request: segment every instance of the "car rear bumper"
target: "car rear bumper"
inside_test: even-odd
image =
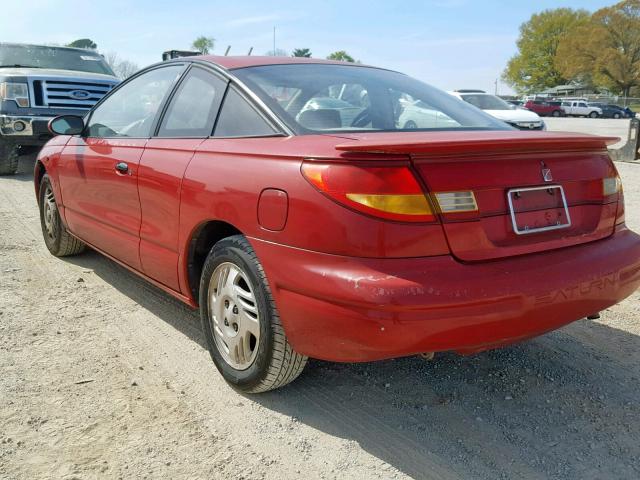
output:
[[[410,355],[422,352],[453,350],[462,353],[471,353],[512,343],[542,334],[604,309],[626,298],[640,285],[640,236],[620,226],[614,235],[604,240],[558,250],[479,263],[463,264],[449,256],[397,259],[373,259],[337,256],[296,249],[255,239],[250,239],[268,277],[285,331],[295,350],[311,357],[333,361],[368,361]]]

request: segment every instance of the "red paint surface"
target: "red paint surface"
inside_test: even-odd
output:
[[[269,188],[262,191],[260,195],[258,207],[258,222],[264,229],[275,231],[280,231],[284,229],[286,224],[288,213],[288,196],[285,191],[271,188]]]
[[[136,269],[141,268],[139,255],[141,211],[138,189],[138,168],[146,140],[142,139],[100,139],[72,137],[63,149],[56,163],[48,168],[58,179],[62,197],[58,199],[64,206],[64,217],[71,232],[78,232],[82,239],[101,250],[120,259],[124,263]],[[129,174],[118,173],[114,168],[118,162],[126,162],[129,166]]]
[[[178,277],[180,214],[180,202],[182,178],[197,146],[201,143],[202,139],[164,139],[156,138],[148,141],[140,163],[138,185],[141,210],[140,241],[140,256],[143,273],[176,291],[180,289]]]
[[[420,352],[451,350],[468,353],[514,342],[544,333],[603,309],[631,294],[640,282],[640,243],[637,235],[621,227],[613,237],[586,245],[470,265],[459,263],[449,255],[415,259],[369,259],[329,255],[290,248],[257,240],[253,244],[269,279],[287,335],[297,351],[319,358],[335,361],[363,361],[415,354]]]

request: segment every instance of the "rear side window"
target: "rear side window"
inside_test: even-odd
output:
[[[229,88],[222,107],[215,129],[214,136],[219,137],[238,137],[261,136],[269,136],[277,133],[263,117],[233,88]]]
[[[187,75],[174,96],[166,112],[159,131],[158,136],[163,137],[208,137],[212,132],[216,116],[220,106],[227,83],[213,74],[208,72],[203,69],[195,67]]]

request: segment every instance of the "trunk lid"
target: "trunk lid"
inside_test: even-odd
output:
[[[366,152],[391,155],[404,154],[410,156],[415,171],[422,180],[433,198],[436,193],[473,191],[477,211],[439,213],[443,228],[452,253],[462,261],[481,261],[576,245],[604,238],[612,234],[615,226],[619,194],[604,196],[603,179],[617,176],[606,147],[619,139],[578,134],[527,132],[467,132],[426,132],[403,134],[357,134],[335,148],[347,155]]]

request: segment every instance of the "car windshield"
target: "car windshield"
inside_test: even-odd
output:
[[[463,94],[462,97],[465,101],[483,110],[511,110],[514,108],[506,102],[497,96],[486,94]]]
[[[467,105],[448,94],[400,73],[375,68],[351,65],[317,64],[289,64],[249,67],[236,69],[232,72],[250,88],[297,134],[314,133],[370,131],[439,130],[481,129],[486,130],[503,130],[511,128],[491,117]]]
[[[0,67],[26,67],[52,69],[58,69],[78,71],[109,75],[115,75],[102,56],[92,51],[59,47],[24,45],[16,45],[0,44]]]

